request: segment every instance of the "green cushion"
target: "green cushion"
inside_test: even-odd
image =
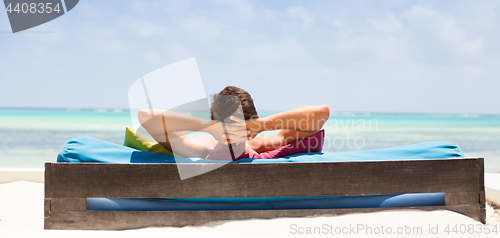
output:
[[[144,151],[148,152],[169,155],[173,155],[173,153],[158,143],[156,142],[149,142],[141,138],[141,137],[145,138],[147,136],[137,136],[136,132],[132,129],[126,126],[126,130],[125,137],[123,145],[129,147],[142,151]],[[150,139],[151,141],[155,141],[151,138]]]

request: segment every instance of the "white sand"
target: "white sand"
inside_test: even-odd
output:
[[[500,205],[500,173],[485,173],[485,189],[487,196],[486,196],[489,201],[496,204],[496,205]]]
[[[44,184],[24,181],[15,182],[0,184],[0,221],[0,229],[39,230],[43,230],[44,204]]]
[[[5,183],[17,181],[21,180],[25,181],[38,182],[44,182],[44,169],[29,169],[23,168],[25,169],[7,168],[0,168],[0,184]]]
[[[367,226],[372,227],[372,236],[383,226],[386,232],[389,227],[393,232],[409,230],[410,234],[392,235],[390,237],[400,237],[429,236],[429,229],[438,226],[438,236],[456,237],[453,233],[448,235],[444,230],[449,223],[451,229],[455,226],[481,226],[479,222],[460,214],[449,211],[423,211],[403,209],[399,210],[359,214],[349,214],[337,216],[324,216],[301,218],[280,218],[268,220],[258,219],[235,221],[218,222],[202,226],[178,228],[168,227],[155,228],[155,227],[136,230],[120,231],[65,231],[43,230],[43,207],[44,187],[43,183],[38,183],[22,181],[0,184],[0,237],[81,237],[100,236],[113,237],[132,237],[143,236],[146,232],[148,237],[165,237],[170,236],[175,237],[183,235],[210,237],[237,237],[274,236],[297,236],[299,232],[307,233],[308,229],[313,233],[316,226],[316,235],[320,234],[325,236],[340,235],[335,233],[335,227],[341,227],[349,236],[364,237],[370,237],[370,233],[367,234]],[[499,230],[498,234],[500,237],[499,212],[487,205],[487,224],[498,225]],[[480,237],[495,237],[495,235],[480,235]],[[350,229],[349,226],[357,228],[365,228],[362,230]],[[411,234],[415,228],[416,234]],[[329,226],[334,227],[332,232]],[[330,229],[321,229],[326,227]]]

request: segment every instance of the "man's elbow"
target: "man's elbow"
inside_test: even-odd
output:
[[[328,106],[326,105],[320,105],[322,106],[318,106],[317,111],[319,119],[320,118],[325,120],[329,120],[328,119],[330,115],[330,110]]]
[[[141,124],[142,124],[152,118],[151,111],[147,109],[140,109],[138,113],[138,119]]]

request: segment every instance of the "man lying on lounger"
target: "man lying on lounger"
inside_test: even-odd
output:
[[[139,111],[138,118],[142,126],[155,140],[167,149],[182,157],[196,157],[210,159],[209,152],[214,151],[228,151],[228,146],[230,151],[236,155],[253,153],[258,154],[277,149],[292,142],[308,137],[317,133],[329,117],[329,106],[305,106],[282,112],[263,118],[259,118],[253,100],[248,92],[238,87],[228,86],[215,96],[211,108],[211,121],[204,120],[199,118],[157,109],[143,109]],[[213,137],[190,137],[183,131],[199,131],[209,133]],[[277,135],[266,137],[255,137],[262,131],[281,130]]]

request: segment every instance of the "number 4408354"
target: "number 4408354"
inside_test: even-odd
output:
[[[10,13],[14,12],[19,13],[50,13],[55,12],[59,13],[61,11],[60,9],[60,5],[58,2],[56,6],[52,6],[52,3],[29,3],[31,4],[25,3],[17,3],[12,9],[12,3],[9,3],[9,4],[6,9],[7,12]]]

